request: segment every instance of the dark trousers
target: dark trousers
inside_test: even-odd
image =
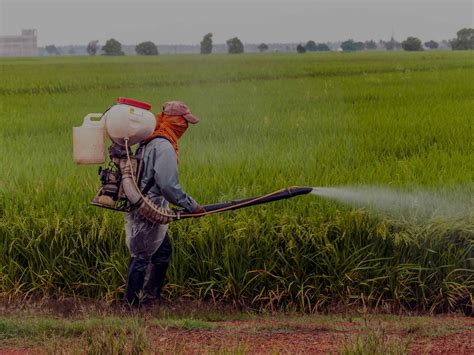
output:
[[[172,244],[167,233],[162,243],[156,252],[150,258],[136,257],[131,257],[129,263],[128,267],[127,284],[124,297],[124,300],[133,305],[139,305],[140,301],[140,293],[143,293],[147,300],[159,299],[162,288],[164,284],[166,273],[172,252]],[[148,270],[148,276],[145,285],[145,276]]]

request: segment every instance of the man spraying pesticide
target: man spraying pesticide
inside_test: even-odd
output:
[[[165,103],[162,112],[158,114],[156,128],[150,137],[146,138],[137,150],[136,154],[143,157],[141,162],[143,166],[140,172],[140,180],[139,187],[143,195],[165,212],[168,207],[168,201],[183,208],[187,212],[196,214],[206,211],[181,189],[178,178],[178,141],[185,132],[190,124],[198,124],[198,119],[190,113],[188,107],[180,102],[174,101]],[[171,254],[171,243],[167,233],[168,225],[170,218],[164,212],[155,223],[135,209],[126,215],[126,240],[131,256],[128,269],[127,282],[125,293],[125,300],[131,304],[139,304],[139,295],[143,288],[145,274],[150,261],[152,265],[144,292],[145,298],[142,302],[148,302],[159,298]],[[114,143],[111,148],[123,152],[120,145]]]
[[[169,222],[190,217],[201,217],[206,215],[255,205],[292,197],[313,192],[313,187],[291,187],[261,196],[202,206],[182,190],[178,177],[178,141],[190,125],[198,123],[198,118],[190,113],[189,109],[183,102],[177,101],[166,102],[161,113],[155,117],[150,111],[152,105],[132,99],[118,98],[117,103],[109,108],[102,114],[89,114],[85,117],[83,126],[73,128],[74,160],[77,164],[104,164],[106,155],[105,138],[108,134],[112,141],[109,151],[110,162],[108,168],[99,170],[102,186],[92,201],[94,205],[128,213],[125,217],[126,243],[131,255],[128,269],[126,290],[124,298],[129,304],[137,306],[158,299],[163,286],[166,272],[171,254],[171,243],[167,233]],[[169,208],[169,202],[182,208],[173,210]],[[134,154],[130,147],[138,143],[140,143]],[[150,264],[149,276],[145,285],[145,274]]]

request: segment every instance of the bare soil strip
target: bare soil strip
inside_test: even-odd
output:
[[[127,353],[134,349],[147,353],[190,353],[197,354],[220,353],[259,354],[290,353],[323,354],[359,350],[366,351],[370,348],[382,352],[396,349],[399,353],[420,354],[474,354],[474,318],[457,315],[447,315],[427,316],[374,314],[355,310],[351,313],[305,315],[294,313],[278,313],[266,314],[236,311],[235,309],[199,303],[188,303],[166,304],[138,312],[130,312],[115,306],[100,304],[79,304],[71,301],[15,304],[3,301],[0,310],[0,354],[75,353],[92,353],[98,349],[127,349]]]

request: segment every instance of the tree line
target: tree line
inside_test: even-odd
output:
[[[381,41],[377,44],[375,41],[371,40],[363,42],[351,39],[341,42],[339,50],[346,52],[381,49],[390,50],[421,51],[425,48],[432,49],[437,49],[439,46],[438,42],[431,40],[423,43],[419,38],[410,36],[401,42],[396,41],[393,37],[388,41]],[[100,48],[98,39],[89,42],[86,49],[89,55],[94,56],[101,50],[103,55],[112,56],[116,56],[125,55],[122,49],[121,43],[112,37]],[[463,28],[457,32],[456,38],[448,42],[453,50],[474,50],[474,28]],[[297,45],[296,50],[298,53],[331,51],[331,48],[325,43],[319,43],[311,40],[304,44]],[[139,55],[158,55],[159,53],[157,45],[151,41],[144,41],[135,46],[135,52]],[[237,36],[226,40],[227,50],[229,54],[236,54],[244,52],[244,46],[241,40]],[[200,43],[200,54],[211,54],[213,49],[213,33],[206,33]],[[60,55],[58,48],[53,45],[46,45],[45,50],[50,54]],[[265,52],[269,50],[269,46],[265,43],[261,43],[257,47],[260,52]]]
[[[421,39],[411,36],[400,42],[396,41],[393,37],[388,41],[380,41],[379,44],[372,40],[363,42],[350,39],[341,43],[340,48],[342,51],[349,52],[365,50],[374,50],[380,48],[387,50],[398,50],[402,49],[406,51],[421,51],[425,48],[431,49],[436,49],[439,47],[439,43],[433,40],[422,43]],[[474,50],[474,29],[470,28],[465,28],[457,31],[457,37],[449,42],[452,50]],[[330,50],[328,46],[324,44],[317,44],[313,41],[308,41],[305,45],[299,44],[296,49],[298,53],[304,53],[308,51],[326,51]]]

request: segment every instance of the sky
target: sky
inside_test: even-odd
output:
[[[319,42],[346,40],[352,38],[356,40],[389,39],[393,32],[397,40],[402,40],[409,36],[416,36],[424,41],[455,38],[457,30],[466,27],[474,27],[474,0],[369,0],[239,0],[76,0],[0,0],[0,35],[12,35],[20,33],[21,29],[34,28],[38,30],[38,44],[42,46],[49,44],[63,45],[74,44],[86,44],[91,40],[98,40],[103,43],[110,38],[115,38],[123,44],[136,44],[149,39],[157,44],[198,44],[204,34],[212,31],[214,43],[224,43],[227,39],[237,36],[245,43],[294,43],[312,40]]]

